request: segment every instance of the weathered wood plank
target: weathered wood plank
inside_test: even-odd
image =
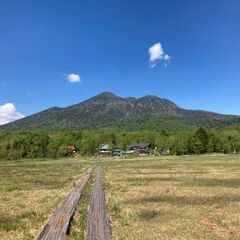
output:
[[[110,240],[112,239],[110,226],[107,214],[105,202],[104,191],[104,186],[100,169],[98,168],[96,171],[96,178],[95,182],[91,196],[90,201],[88,213],[87,226],[87,239],[90,240]]]
[[[43,228],[39,235],[38,234],[37,240],[60,240],[65,239],[67,230],[68,230],[69,224],[81,196],[82,191],[88,180],[91,174],[92,169],[89,169],[76,183],[72,190],[71,191],[63,201],[60,205],[59,207],[53,214],[50,218],[48,222]]]

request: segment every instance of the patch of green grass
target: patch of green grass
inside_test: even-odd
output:
[[[110,201],[108,204],[108,209],[112,214],[116,216],[117,215],[119,215],[121,211],[121,207],[120,207],[119,203]]]
[[[155,210],[148,209],[144,209],[140,211],[139,215],[138,215],[140,219],[142,219],[146,221],[150,221],[155,218],[159,215],[159,211]]]

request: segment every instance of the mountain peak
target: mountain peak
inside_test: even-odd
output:
[[[94,97],[96,99],[97,98],[101,98],[102,100],[102,98],[106,99],[110,99],[117,98],[119,97],[117,96],[111,92],[105,91],[99,94]]]
[[[147,99],[160,100],[161,98],[157,96],[151,95],[147,95],[140,98],[143,99]]]

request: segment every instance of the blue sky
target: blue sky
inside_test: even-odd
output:
[[[95,0],[84,1],[76,0],[40,1],[26,0],[20,1],[6,0],[1,2],[0,15],[0,118],[18,112],[18,117],[29,115],[53,106],[58,106],[62,107],[77,103],[103,91],[110,91],[121,96],[134,96],[138,97],[151,94],[170,99],[182,107],[189,109],[203,109],[223,113],[240,114],[240,99],[239,95],[240,83],[240,1],[236,0],[196,0],[116,1]],[[156,43],[152,58],[156,60],[150,61],[149,49]],[[75,80],[73,83],[68,80]]]

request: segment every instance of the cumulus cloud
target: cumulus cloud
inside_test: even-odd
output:
[[[160,42],[159,42],[155,44],[150,47],[149,50],[150,60],[149,58],[151,68],[154,68],[159,60],[161,61],[165,61],[165,65],[167,64],[166,61],[169,61],[171,58],[168,54],[164,53],[164,51]]]
[[[72,83],[76,83],[81,82],[81,80],[80,75],[75,73],[70,73],[72,74],[67,74],[65,75],[67,80]]]
[[[0,105],[0,125],[1,125],[17,120],[22,118],[25,117],[24,115],[18,112],[17,112],[16,108],[13,103],[7,103],[3,105]]]

